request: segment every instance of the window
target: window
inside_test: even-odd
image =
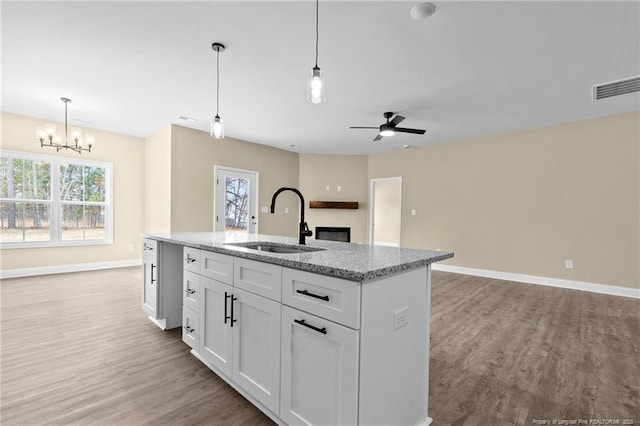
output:
[[[111,182],[112,164],[92,161],[5,151],[0,153],[0,242],[3,248],[100,244],[110,244],[112,240],[112,186]]]

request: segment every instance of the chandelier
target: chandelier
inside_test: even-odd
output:
[[[69,131],[67,119],[67,104],[71,102],[71,99],[63,97],[61,99],[65,106],[64,135],[64,141],[56,132],[56,126],[52,124],[46,124],[43,126],[38,126],[36,130],[36,137],[40,142],[42,147],[55,147],[57,152],[63,149],[70,149],[80,154],[84,151],[90,152],[95,142],[95,135],[88,133],[83,134],[81,129],[73,127],[69,135]],[[70,135],[71,143],[69,143],[69,137]]]

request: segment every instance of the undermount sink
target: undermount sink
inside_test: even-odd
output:
[[[247,242],[245,243],[227,243],[226,245],[239,247],[253,250],[276,253],[283,254],[297,254],[325,250],[327,249],[316,247],[312,247],[300,245],[291,245],[272,242]]]

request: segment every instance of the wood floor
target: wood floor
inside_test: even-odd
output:
[[[1,281],[1,425],[77,424],[82,425],[266,425],[272,422],[189,354],[189,348],[181,342],[179,329],[163,332],[147,320],[140,307],[141,267],[5,280]],[[640,300],[444,273],[433,273],[430,375],[430,413],[436,425],[532,425],[534,420],[620,420],[628,419],[640,426]]]

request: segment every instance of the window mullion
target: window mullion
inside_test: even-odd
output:
[[[60,168],[59,162],[55,161],[51,161],[51,202],[52,200],[51,209],[51,224],[50,228],[51,236],[51,240],[57,242],[61,241],[61,226],[60,213],[61,206],[59,198],[60,192],[59,184],[60,180],[59,168]]]

